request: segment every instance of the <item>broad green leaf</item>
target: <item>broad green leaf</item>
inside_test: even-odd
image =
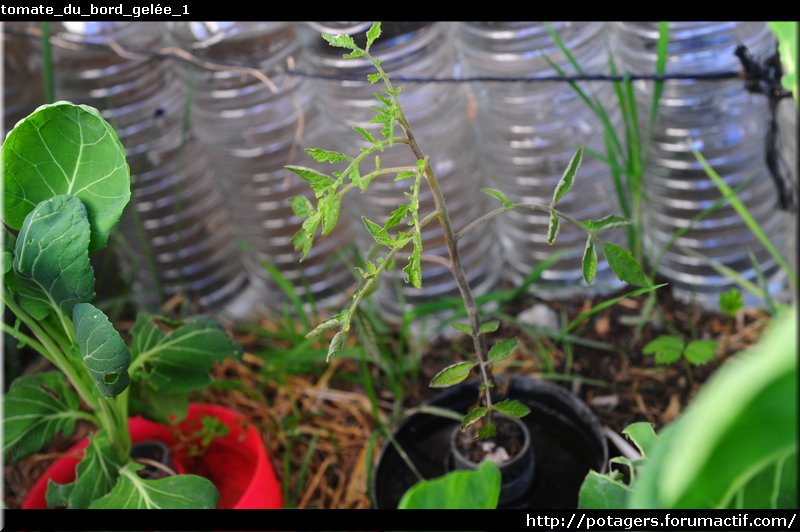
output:
[[[795,104],[798,104],[798,81],[797,72],[798,50],[798,21],[787,21],[779,22],[775,21],[768,24],[779,44],[778,49],[783,67],[783,75],[781,80],[783,87],[793,93]]]
[[[647,464],[636,478],[628,505],[632,508],[722,508],[734,505],[738,490],[772,463],[778,463],[797,450],[798,404],[793,398],[797,397],[797,309],[793,308],[774,319],[758,343],[722,365],[702,387],[692,402],[680,417],[660,432],[658,442],[649,454]],[[796,489],[788,498],[796,505],[797,494]]]
[[[643,349],[643,354],[648,355],[655,355],[655,361],[659,364],[669,364],[679,360],[683,352],[685,343],[683,339],[675,336],[666,335],[662,335],[646,344]]]
[[[380,73],[372,73],[367,76],[368,81],[373,84],[379,82],[382,78]]]
[[[316,170],[301,166],[287,165],[285,168],[296,174],[310,185],[314,191],[316,197],[320,198],[324,192],[333,186],[335,182],[331,177]]]
[[[118,221],[130,197],[130,173],[123,147],[112,127],[105,121],[97,110],[85,105],[75,105],[68,102],[57,102],[39,107],[30,115],[18,123],[8,135],[3,145],[4,222],[15,229],[20,229],[25,218],[39,203],[59,195],[71,195],[81,200],[86,208],[91,229],[90,252],[105,247],[111,229]]]
[[[157,480],[145,480],[136,473],[145,466],[130,462],[119,470],[119,479],[110,493],[90,504],[90,509],[215,509],[219,500],[218,492],[210,480],[194,475],[176,475]]]
[[[509,357],[518,346],[519,342],[519,338],[512,338],[499,341],[492,346],[488,354],[488,360],[491,362],[496,362]]]
[[[46,491],[46,502],[48,510],[61,507],[68,507],[69,503],[69,498],[75,483],[59,484],[55,483],[52,479],[48,479]]]
[[[12,269],[13,257],[13,253],[6,251],[2,251],[2,274],[6,274]]]
[[[491,320],[493,321],[486,322],[480,325],[479,333],[489,333],[497,331],[499,327],[500,322],[496,320]]]
[[[3,423],[3,442],[4,456],[15,462],[39,450],[59,432],[68,438],[74,431],[76,419],[81,416],[78,399],[68,386],[64,376],[58,372],[44,372],[17,378],[12,384],[3,401],[4,416]]]
[[[490,196],[502,202],[504,207],[509,208],[513,207],[513,203],[505,194],[500,191],[496,189],[490,188],[482,188],[481,191]]]
[[[358,126],[354,126],[353,129],[358,133],[366,140],[372,144],[374,144],[377,142],[373,135],[367,130],[363,128]]]
[[[229,338],[219,323],[206,316],[195,316],[175,325],[170,324],[158,316],[139,314],[136,323],[131,332],[133,339],[132,349],[134,364],[143,370],[135,373],[132,378],[145,380],[155,389],[164,392],[187,392],[203,388],[213,381],[209,374],[214,363],[219,362],[227,358],[237,358],[241,356],[241,346]]]
[[[596,276],[597,266],[597,254],[595,248],[593,239],[591,235],[587,235],[586,243],[582,259],[582,271],[584,280],[587,284],[591,284]]]
[[[83,361],[96,385],[103,395],[110,397],[116,396],[128,387],[130,380],[128,370],[131,360],[130,352],[119,334],[102,311],[88,303],[80,303],[74,307],[72,315],[77,343],[81,353]]]
[[[362,221],[377,243],[392,248],[395,243],[394,239],[384,231],[382,227],[376,223],[362,216]]]
[[[628,425],[622,432],[636,445],[642,455],[646,457],[657,442],[657,438],[652,424],[645,422],[639,422]]]
[[[305,219],[312,215],[314,211],[314,208],[310,201],[304,196],[296,196],[290,199],[290,206],[292,210],[297,217],[301,219]]]
[[[498,466],[490,461],[485,461],[474,471],[454,471],[443,476],[430,480],[423,480],[411,487],[403,496],[398,505],[398,509],[496,509],[499,500],[501,477]]]
[[[530,413],[530,408],[517,400],[504,400],[493,405],[493,408],[500,413],[513,418],[522,418]]]
[[[559,220],[558,216],[555,211],[551,209],[550,214],[549,223],[547,233],[547,241],[548,245],[553,245],[557,237],[559,230]]]
[[[619,481],[612,479],[608,476],[590,470],[584,480],[579,492],[579,499],[578,506],[581,509],[596,510],[625,509],[631,490],[629,487]]]
[[[785,458],[769,462],[763,469],[748,480],[736,493],[731,499],[730,508],[765,509],[797,509],[797,474],[796,461],[797,451],[792,449]]]
[[[459,383],[463,381],[468,377],[471,370],[476,364],[472,362],[459,362],[446,367],[437,373],[430,382],[429,387],[438,388],[448,387]]]
[[[342,34],[333,35],[331,34],[323,33],[322,36],[324,40],[328,42],[331,46],[345,48],[355,50],[358,48],[353,39],[353,38],[348,35]]]
[[[94,296],[94,273],[89,261],[88,251],[90,236],[90,229],[85,207],[81,201],[75,197],[62,195],[43,201],[26,216],[17,239],[13,265],[16,278],[22,287],[19,294],[20,300],[39,308],[50,307],[67,316],[71,313],[73,306],[77,303],[91,300]]]
[[[366,50],[368,51],[375,40],[380,37],[381,33],[381,22],[375,21],[367,32],[366,37],[367,35]]]
[[[584,150],[584,146],[580,146],[571,159],[554,192],[551,207],[555,206],[559,200],[563,198],[567,194],[574,184],[574,178],[580,167]]]
[[[341,207],[341,202],[335,193],[329,193],[319,200],[319,209],[322,219],[322,235],[325,236],[329,234],[335,228],[338,221]]]
[[[123,465],[112,448],[110,438],[106,432],[102,430],[89,437],[90,441],[83,458],[76,467],[76,477],[75,481],[64,486],[59,486],[51,481],[48,484],[47,495],[48,507],[66,502],[66,506],[71,509],[86,509],[95,500],[105,495],[111,491],[118,478],[118,470]],[[68,492],[67,500],[63,502],[63,496]]]
[[[461,429],[463,430],[477,421],[487,414],[489,408],[485,407],[475,407],[463,417],[461,423]]]
[[[318,148],[310,148],[305,150],[308,153],[318,162],[323,162],[336,163],[343,162],[349,159],[347,155],[339,152],[326,150]]]
[[[472,327],[466,324],[455,322],[451,323],[452,327],[460,332],[471,335],[472,333]]]
[[[629,251],[613,243],[605,242],[603,245],[603,250],[607,260],[612,270],[619,279],[634,285],[641,286],[647,286],[650,284],[641,270],[640,265]]]
[[[188,412],[189,400],[189,394],[165,392],[157,390],[144,381],[134,381],[130,387],[129,401],[131,413],[141,415],[151,420],[165,424],[179,423],[185,419]]]
[[[478,438],[479,440],[491,438],[495,437],[497,433],[496,426],[492,423],[487,421],[481,428],[478,433]]]
[[[702,365],[710,361],[715,357],[718,346],[717,342],[712,340],[693,340],[686,347],[684,354],[685,359],[692,364],[696,366]]]
[[[738,290],[734,288],[720,294],[719,299],[719,305],[722,312],[733,317],[744,307],[743,294]]]
[[[615,228],[627,226],[631,224],[630,220],[615,215],[611,215],[598,220],[587,220],[580,223],[589,231],[594,232]]]

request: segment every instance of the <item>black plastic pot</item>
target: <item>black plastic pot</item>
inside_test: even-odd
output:
[[[503,507],[522,508],[527,506],[526,494],[534,478],[535,460],[531,440],[530,430],[522,420],[496,415],[495,422],[500,430],[500,425],[503,421],[517,426],[522,438],[521,448],[517,454],[508,461],[499,465],[501,477],[501,486],[499,498],[499,505]],[[462,453],[456,443],[461,434],[461,429],[457,424],[451,434],[450,453],[450,462],[446,465],[446,469],[476,470],[480,464],[473,461]]]
[[[608,449],[601,426],[589,408],[569,391],[549,382],[527,377],[512,377],[505,394],[492,394],[497,401],[507,398],[519,400],[531,408],[531,413],[522,419],[530,432],[534,463],[534,477],[526,491],[510,498],[511,502],[499,504],[498,508],[529,508],[534,509],[577,508],[579,486],[590,469],[604,471],[607,463]],[[450,441],[458,421],[430,414],[418,413],[409,417],[399,426],[394,435],[396,440],[422,475],[428,479],[444,475],[453,469]],[[374,508],[395,509],[406,490],[416,483],[417,479],[391,443],[385,442],[373,475],[372,500]],[[455,386],[427,403],[433,406],[450,409],[462,414],[475,403],[478,391],[478,382]],[[500,385],[497,391],[501,391],[506,387]]]

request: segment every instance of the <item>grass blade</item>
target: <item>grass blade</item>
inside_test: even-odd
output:
[[[692,151],[697,159],[703,167],[706,173],[713,181],[722,193],[760,242],[781,267],[784,271],[795,289],[797,288],[797,277],[792,269],[764,232],[758,223],[752,216],[746,207],[732,190],[708,163],[692,142]]]
[[[261,261],[260,264],[266,271],[283,292],[289,301],[291,301],[299,318],[303,324],[304,330],[308,331],[311,329],[309,320],[304,309],[303,302],[297,294],[294,287],[281,273],[275,266],[265,261]]]
[[[588,318],[600,311],[610,307],[616,304],[620,301],[626,298],[632,297],[651,292],[667,285],[667,282],[662,284],[640,288],[626,293],[622,295],[602,302],[581,314],[571,322],[562,331],[557,342],[561,342],[566,334],[572,331],[581,323]]]
[[[642,155],[643,160],[646,160],[653,133],[660,102],[660,99],[664,89],[664,80],[656,80],[654,84],[652,99],[648,120],[647,129],[645,140],[645,146]],[[666,68],[669,39],[669,23],[663,21],[659,23],[659,36],[657,44],[656,74],[661,75],[666,72]]]

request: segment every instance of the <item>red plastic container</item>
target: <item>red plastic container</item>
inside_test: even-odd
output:
[[[191,404],[186,420],[174,426],[166,426],[138,417],[130,418],[129,426],[133,443],[154,439],[164,442],[173,452],[173,461],[177,472],[201,475],[212,481],[220,493],[219,509],[274,509],[283,507],[282,493],[258,431],[246,422],[245,418],[232,410],[215,405],[201,404]],[[22,505],[23,509],[47,509],[45,495],[49,478],[60,484],[74,481],[75,469],[89,440],[83,440],[75,445],[61,458],[55,461],[36,482]],[[181,440],[192,440],[192,435],[202,426],[203,417],[215,417],[230,429],[226,436],[215,438],[202,455],[195,457],[190,456],[187,447]]]

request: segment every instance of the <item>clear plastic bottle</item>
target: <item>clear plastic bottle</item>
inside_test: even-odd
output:
[[[21,35],[11,34],[8,30],[23,32],[31,23],[9,22],[3,22],[3,29],[3,83],[3,111],[4,133],[10,131],[16,124],[20,120],[32,112],[40,105],[44,103],[44,96],[41,66],[41,55],[36,52],[36,47],[29,38]]]
[[[307,83],[301,78],[284,75],[281,71],[297,66],[300,44],[295,23],[275,22],[174,22],[169,25],[172,38],[180,46],[202,60],[243,65],[255,66],[268,77],[268,82],[241,70],[207,70],[181,64],[178,70],[185,82],[193,86],[191,127],[213,160],[219,182],[232,213],[238,232],[252,251],[246,255],[246,264],[253,278],[257,280],[266,308],[279,312],[287,299],[261,263],[270,263],[293,285],[294,291],[305,301],[310,295],[318,305],[325,306],[331,298],[341,305],[342,291],[353,283],[350,268],[337,264],[350,242],[347,220],[343,220],[332,235],[318,241],[309,255],[302,263],[291,241],[300,226],[289,205],[289,200],[298,194],[313,197],[307,184],[283,167],[288,164],[312,166],[316,164],[302,149],[318,143],[319,125]]]
[[[709,163],[731,188],[735,189],[750,180],[737,194],[761,227],[779,249],[783,238],[777,192],[764,161],[764,140],[767,121],[767,103],[764,96],[747,92],[741,80],[699,81],[690,79],[665,81],[644,179],[647,208],[647,237],[645,242],[650,257],[657,257],[677,232],[688,227],[692,218],[713,204],[722,195],[691,152],[692,141]],[[726,266],[754,284],[759,277],[748,253],[752,251],[771,291],[780,292],[783,276],[779,267],[732,207],[727,203],[679,238],[665,254],[657,271],[670,280],[674,294],[685,302],[693,300],[709,308],[717,308],[719,293],[738,285],[711,266],[710,260]],[[775,43],[764,22],[670,22],[666,72],[687,74],[738,70],[741,66],[733,51],[741,42],[760,59],[774,52]],[[659,26],[656,22],[624,23],[613,24],[612,46],[621,68],[638,73],[654,72]],[[636,83],[638,102],[643,110],[650,105],[653,87],[651,82]]]
[[[118,227],[119,236],[114,247],[123,268],[131,280],[133,297],[145,308],[155,308],[168,297],[179,293],[187,295],[198,309],[225,311],[235,317],[248,313],[249,283],[221,196],[214,183],[212,169],[204,151],[183,126],[186,87],[174,76],[167,61],[147,55],[127,54],[121,56],[110,50],[93,47],[58,47],[53,48],[55,69],[56,97],[97,107],[115,128],[126,151],[132,179],[132,198]],[[113,41],[124,49],[154,50],[164,46],[165,26],[155,22],[66,22],[52,25],[52,35],[79,43],[107,43]]]
[[[491,186],[502,191],[513,201],[549,205],[555,188],[579,144],[604,153],[602,124],[571,87],[562,82],[548,83],[499,83],[481,82],[472,85],[478,100],[477,126],[484,170]],[[586,241],[586,232],[562,222],[556,243],[550,247],[546,240],[549,217],[544,211],[514,210],[498,218],[497,233],[503,245],[506,278],[518,285],[537,265],[557,251],[565,254],[545,272],[531,289],[543,298],[566,297],[582,292],[595,293],[614,289],[620,286],[605,261],[599,261],[596,279],[589,288],[582,279],[581,259]],[[467,76],[525,77],[555,73],[545,60],[545,55],[569,73],[569,63],[541,22],[467,22],[458,24],[458,40],[464,72]],[[597,219],[619,211],[607,164],[585,155],[571,192],[559,202],[559,210],[579,219]],[[607,72],[607,53],[603,44],[605,24],[597,22],[553,22],[552,26],[585,71],[598,73]],[[597,94],[607,109],[617,105],[607,84],[581,84]],[[611,231],[603,238],[614,241],[622,234]]]
[[[431,162],[441,186],[456,231],[494,207],[494,200],[479,191],[486,185],[479,167],[479,158],[468,114],[468,96],[464,86],[430,83],[420,84],[398,82],[404,88],[399,97],[407,117],[423,151],[431,156]],[[443,76],[454,74],[455,52],[451,23],[406,22],[382,24],[382,37],[373,45],[371,52],[382,59],[382,66],[389,75]],[[328,132],[327,144],[319,147],[355,154],[364,144],[351,127],[359,126],[371,131],[379,138],[381,125],[370,122],[375,113],[370,107],[377,104],[374,95],[380,88],[365,81],[333,81],[314,79],[313,84],[319,109]],[[403,282],[405,275],[401,270],[408,257],[397,255],[398,267],[384,278],[375,296],[380,310],[387,319],[394,321],[411,305],[446,297],[458,297],[457,287],[449,269],[442,264],[423,262],[422,290],[418,290]],[[499,249],[490,224],[484,224],[458,243],[468,280],[476,294],[484,293],[496,286],[501,273]],[[390,178],[374,180],[366,194],[352,193],[349,199],[353,202],[347,210],[360,225],[361,215],[382,224],[399,204],[407,202],[403,195],[409,182],[396,182]],[[306,52],[316,72],[365,80],[375,69],[364,59],[343,59],[341,49],[332,48],[319,37],[309,45]],[[423,230],[423,254],[448,258],[446,245],[439,225],[434,223]],[[414,165],[415,161],[406,145],[395,145],[380,154],[382,167]],[[420,196],[420,218],[434,210],[433,198],[423,183]],[[362,249],[369,249],[373,243],[369,234],[359,226],[358,236]]]

